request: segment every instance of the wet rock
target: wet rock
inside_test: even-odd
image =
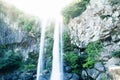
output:
[[[99,75],[99,71],[98,71],[95,69],[87,69],[87,71],[88,75],[94,79]]]
[[[72,78],[69,80],[79,80],[80,79],[78,75],[77,74],[73,74]]]
[[[97,78],[96,80],[102,80],[107,79],[108,80],[107,77],[108,76],[104,73],[101,73]]]
[[[64,80],[70,80],[71,76],[72,78],[72,73],[64,73]]]
[[[120,64],[120,59],[118,58],[114,58],[114,57],[110,59],[106,62],[105,67],[109,68],[109,67],[113,66],[118,65]]]
[[[17,76],[19,76],[19,79],[26,80],[32,80],[36,77],[34,77],[34,72],[32,71],[24,71],[24,72]]]
[[[95,64],[94,68],[95,68],[100,71],[106,71],[104,69],[104,65],[100,62],[99,62]]]
[[[81,76],[83,80],[86,80],[88,75],[87,76],[87,72],[84,70],[83,69]]]
[[[73,70],[72,69],[70,66],[66,66],[68,67],[65,67],[65,71],[69,73]]]
[[[52,66],[51,61],[51,57],[49,57],[46,61],[45,65],[47,69],[48,68],[51,68]]]
[[[41,77],[40,80],[48,80],[43,77]]]

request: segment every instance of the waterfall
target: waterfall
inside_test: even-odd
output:
[[[43,22],[42,20],[41,33],[40,45],[39,56],[38,60],[37,73],[37,79],[35,80],[40,80],[40,76],[42,76],[43,68],[43,56],[44,46],[45,32],[45,28],[47,24],[47,21],[45,19]]]
[[[63,80],[62,77],[63,74],[62,69],[62,33],[61,35],[62,31],[61,33],[62,29],[61,20],[57,20],[56,18],[55,26],[54,35],[54,39],[53,52],[53,57],[52,66],[51,79],[49,80],[57,80],[55,79],[59,80]]]

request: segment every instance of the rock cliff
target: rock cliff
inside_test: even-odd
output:
[[[68,25],[70,32],[70,36],[72,41],[71,42],[79,47],[80,49],[85,48],[86,48],[89,43],[100,40],[101,41],[102,41],[104,49],[103,50],[100,54],[98,62],[95,64],[93,69],[87,69],[88,74],[96,80],[103,80],[103,77],[107,79],[107,80],[111,80],[110,75],[108,71],[108,69],[112,66],[116,66],[120,67],[120,58],[116,58],[112,56],[113,52],[119,50],[120,48],[120,1],[116,1],[116,2],[112,0],[90,0],[90,2],[87,7],[85,11],[79,16],[72,19],[70,21]],[[83,70],[83,74],[85,74],[84,72]],[[119,80],[118,78],[117,80]]]

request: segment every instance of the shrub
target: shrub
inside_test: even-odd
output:
[[[23,71],[26,70],[32,70],[36,68],[36,65],[34,64],[27,64],[29,65],[24,65],[24,68],[22,69]]]
[[[70,36],[67,31],[63,33],[63,41],[65,45],[63,45],[63,48],[64,52],[69,52],[74,50],[75,46],[76,45],[71,44],[71,41]]]
[[[78,16],[82,14],[82,11],[83,13],[86,9],[86,6],[89,2],[89,0],[78,0],[72,3],[68,6],[66,7],[62,10],[62,14],[64,17],[64,19],[65,23],[69,23],[70,18],[73,18]]]
[[[4,50],[0,50],[1,51],[0,54],[2,54],[2,56],[0,58],[0,72],[9,71],[15,70],[15,69],[19,68],[22,62],[22,56],[18,53],[16,53],[12,50],[7,50],[9,51]]]
[[[69,52],[67,53],[66,53],[64,57],[65,57],[65,61],[67,61],[68,65],[72,67],[71,68],[73,69],[73,72],[77,73],[79,65],[78,63],[79,59],[79,56],[73,52]]]
[[[65,58],[65,59],[72,68],[77,68],[78,66],[77,61],[78,63],[79,56],[73,52],[68,52],[70,53],[66,53]]]
[[[101,42],[102,41],[97,41],[90,43],[87,47],[85,51],[87,52],[88,56],[86,60],[86,63],[84,64],[83,65],[84,68],[93,68],[95,63],[96,63],[98,57],[100,52],[103,50],[103,46]]]
[[[116,50],[118,51],[114,51],[112,54],[113,57],[120,58],[120,50]]]
[[[34,27],[37,26],[35,22],[35,19],[31,17],[27,17],[27,15],[25,18],[25,15],[21,15],[18,19],[17,21],[19,26],[23,28],[22,29],[28,32],[32,31],[31,32],[33,31],[34,33]]]

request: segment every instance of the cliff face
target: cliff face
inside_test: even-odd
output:
[[[25,80],[29,80],[33,79],[33,77],[36,73],[36,69],[39,50],[40,27],[40,23],[38,19],[35,17],[24,13],[20,11],[13,6],[5,3],[1,0],[0,1],[0,80],[4,79],[5,80],[9,80],[7,79],[14,80],[21,79]],[[29,74],[31,75],[26,75]]]
[[[25,57],[24,59],[28,58],[28,53],[35,51],[39,52],[39,40],[38,36],[40,35],[40,24],[38,19],[30,15],[28,15],[20,11],[13,6],[8,4],[7,4],[1,0],[0,1],[0,46],[4,46],[4,45],[8,47],[6,48],[13,49],[15,51],[20,51],[23,55]]]
[[[71,42],[76,45],[80,48],[86,48],[89,43],[96,41],[102,41],[103,47],[104,48],[100,54],[98,62],[94,65],[94,68],[90,69],[87,70],[88,74],[96,80],[103,80],[103,76],[105,79],[105,77],[109,80],[110,80],[110,74],[108,70],[110,69],[111,74],[112,73],[111,68],[115,70],[114,66],[120,66],[120,58],[116,58],[112,55],[114,51],[116,51],[120,49],[120,4],[119,6],[120,1],[115,1],[115,2],[111,0],[90,0],[90,2],[86,9],[81,15],[70,20],[68,26],[70,30],[70,36],[72,41]],[[116,75],[120,75],[116,73]],[[114,79],[116,79],[115,77],[114,75]],[[109,75],[109,79],[108,77]],[[83,72],[84,74],[84,71]]]
[[[83,12],[82,15],[79,16],[75,18],[70,21],[69,25],[71,36],[72,40],[73,38],[73,43],[76,43],[80,48],[82,45],[85,46],[90,42],[95,41],[100,39],[107,40],[109,37],[109,41],[111,38],[111,41],[116,42],[118,42],[120,37],[119,29],[120,25],[119,26],[120,22],[119,20],[120,20],[119,16],[120,12],[120,6],[111,6],[109,1],[107,0],[91,0],[89,5],[87,7],[86,11]],[[77,41],[80,41],[78,44]]]

